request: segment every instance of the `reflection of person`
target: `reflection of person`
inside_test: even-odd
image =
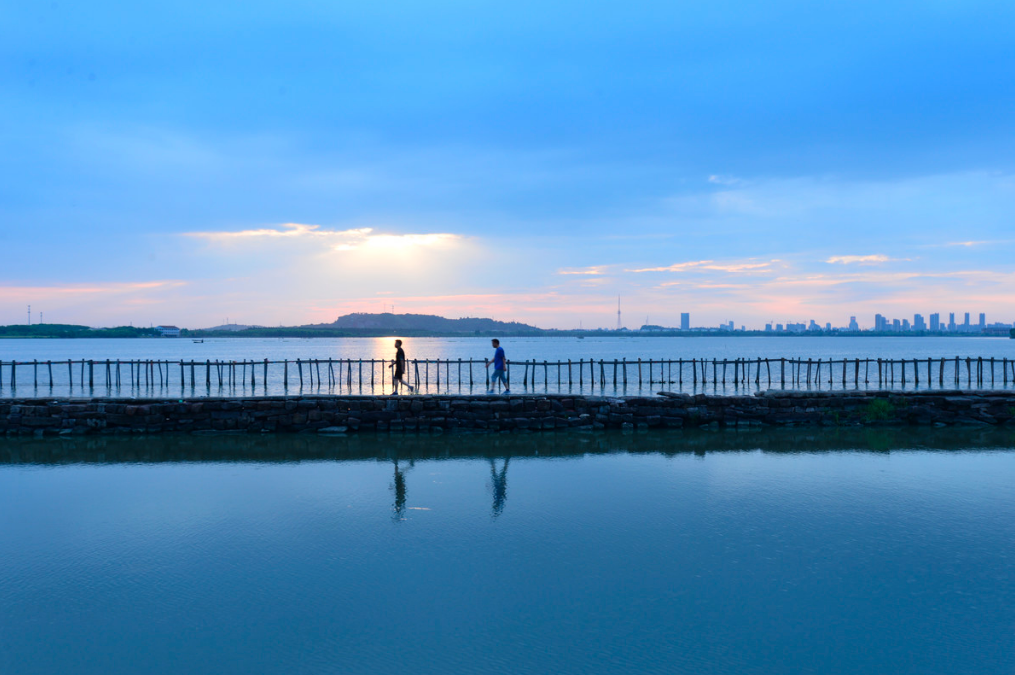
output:
[[[395,340],[396,355],[395,360],[392,365],[393,369],[392,378],[393,390],[393,394],[398,394],[399,383],[408,388],[409,392],[413,392],[414,388],[403,380],[406,367],[406,359],[405,354],[401,346],[402,340]]]
[[[506,474],[508,466],[509,458],[506,458],[500,473],[497,472],[494,460],[490,458],[491,473],[491,477],[493,488],[493,502],[492,513],[493,517],[499,516],[503,511],[506,500]]]
[[[509,385],[506,375],[506,361],[504,349],[500,345],[499,340],[495,338],[492,341],[492,345],[495,350],[494,357],[492,363],[494,367],[489,386],[490,386],[488,393],[494,393],[495,382],[499,379],[504,384],[504,394],[510,394]],[[486,364],[487,369],[491,365],[491,361],[487,359]]]
[[[394,511],[392,518],[397,521],[404,520],[404,516],[406,507],[406,484],[404,474],[400,471],[397,460],[394,461],[394,490],[395,494]]]

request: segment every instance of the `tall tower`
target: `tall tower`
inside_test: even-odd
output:
[[[618,299],[617,322],[617,329],[618,331],[622,330],[621,307],[621,300],[618,294]]]

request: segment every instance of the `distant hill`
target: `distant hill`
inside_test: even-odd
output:
[[[537,334],[543,331],[534,326],[516,322],[502,322],[487,318],[468,318],[450,319],[434,315],[381,313],[381,314],[356,313],[341,316],[334,323],[321,325],[341,329],[363,329],[397,331],[420,331],[446,333],[506,333],[517,334],[528,333]]]
[[[254,328],[261,328],[262,326],[230,323],[208,328],[198,329],[204,331],[233,332],[243,331]]]

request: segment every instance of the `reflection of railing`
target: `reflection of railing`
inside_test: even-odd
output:
[[[644,384],[716,389],[729,385],[735,388],[825,388],[856,389],[908,387],[990,388],[1015,386],[1015,358],[956,357],[950,358],[902,359],[762,359],[586,359],[559,361],[520,360],[507,362],[507,379],[520,374],[522,387],[561,391],[576,387],[625,388],[630,384],[640,387]],[[287,390],[293,388],[366,390],[370,393],[395,384],[389,371],[395,362],[382,359],[329,359],[206,361],[132,360],[0,361],[0,392],[7,384],[12,392],[25,384],[40,388],[133,389],[225,390],[267,388]],[[425,390],[490,384],[490,373],[485,360],[465,359],[410,359],[405,375],[413,386]]]

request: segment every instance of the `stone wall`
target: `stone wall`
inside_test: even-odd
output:
[[[173,399],[13,399],[0,401],[0,432],[9,435],[49,435],[184,432],[307,432],[326,433],[385,432],[502,431],[583,428],[595,429],[756,427],[765,426],[981,425],[1015,424],[1015,392],[794,392],[772,391],[748,396],[725,396],[665,394],[653,397],[607,397],[555,395],[477,396],[436,395],[393,397],[345,396]]]

